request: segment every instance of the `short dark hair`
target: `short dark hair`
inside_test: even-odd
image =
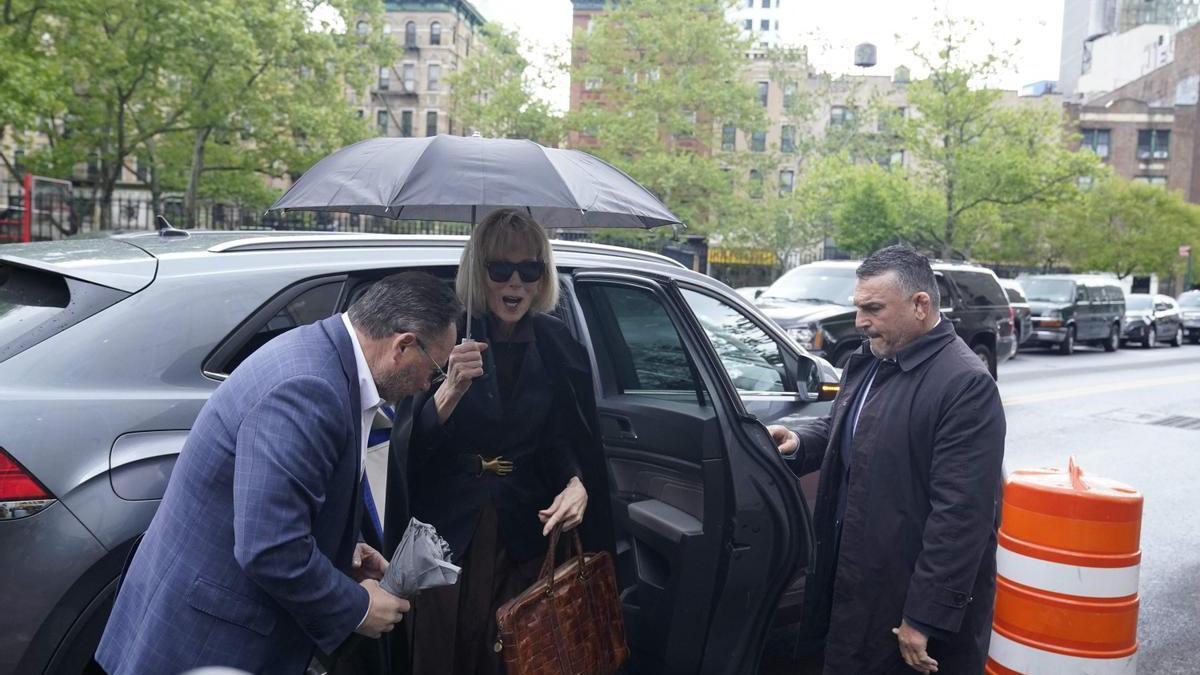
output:
[[[936,309],[940,306],[940,295],[933,270],[927,257],[906,245],[892,245],[877,251],[866,257],[856,270],[857,278],[864,279],[879,276],[888,272],[896,272],[903,294],[910,296],[923,291],[929,295],[932,307]]]
[[[376,282],[353,303],[348,312],[352,324],[373,339],[382,339],[399,332],[413,332],[423,339],[432,339],[445,330],[462,313],[462,307],[449,283],[432,275],[421,272],[403,272],[390,275]]]

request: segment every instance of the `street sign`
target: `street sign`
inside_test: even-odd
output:
[[[1191,245],[1182,245],[1178,247],[1179,257],[1186,257],[1190,256],[1191,252]]]

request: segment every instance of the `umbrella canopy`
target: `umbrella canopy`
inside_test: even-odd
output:
[[[682,223],[659,199],[623,172],[585,152],[544,147],[532,141],[439,135],[425,138],[373,138],[339,149],[313,166],[273,205],[270,210],[305,210],[353,213],[408,220],[434,220],[476,223],[495,208],[511,207],[527,210],[535,221],[548,228],[647,228]]]

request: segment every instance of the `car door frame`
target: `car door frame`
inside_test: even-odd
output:
[[[598,372],[595,351],[579,300],[578,287],[588,283],[625,285],[652,291],[663,303],[708,393],[707,400],[717,414],[724,445],[726,509],[723,513],[722,556],[716,563],[718,567],[715,595],[711,601],[699,669],[704,672],[755,673],[775,608],[802,557],[804,530],[796,526],[795,515],[806,510],[798,487],[758,418],[747,414],[706,334],[683,296],[675,279],[662,273],[623,269],[580,269],[572,274],[569,293],[579,333],[587,347],[594,372]],[[596,388],[598,406],[609,397],[597,377]],[[787,538],[782,542],[772,538],[781,530]]]

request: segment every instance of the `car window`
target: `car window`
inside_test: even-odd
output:
[[[273,314],[236,352],[230,359],[224,369],[224,374],[230,373],[255,351],[271,340],[296,327],[309,324],[334,315],[337,311],[337,303],[343,285],[341,280],[311,287],[303,291]]]
[[[952,309],[954,306],[954,301],[953,292],[945,278],[939,274],[935,276],[940,296],[939,309]]]
[[[703,389],[679,332],[659,297],[648,289],[623,285],[590,284],[581,287],[581,298],[585,303],[585,319],[596,346],[603,350],[611,361],[619,393],[661,396],[677,400],[679,393],[685,392],[693,397]]]
[[[0,362],[7,359],[110,306],[129,295],[121,291],[69,278],[55,273],[0,263]]]
[[[714,297],[694,291],[684,289],[682,293],[708,337],[735,388],[742,392],[783,392],[789,390],[786,384],[786,371],[781,348],[770,335],[739,310]]]
[[[1138,295],[1136,294],[1128,296],[1126,303],[1127,309],[1131,311],[1144,311],[1149,309],[1152,303],[1149,295]]]
[[[1019,289],[1009,287],[1005,287],[1005,291],[1011,303],[1023,303],[1027,301]]]
[[[1076,302],[1088,302],[1089,298],[1088,288],[1082,285],[1076,286],[1075,299]]]
[[[1200,292],[1187,292],[1179,297],[1179,304],[1182,308],[1191,309],[1196,309],[1200,308]]]
[[[1032,301],[1042,301],[1058,303],[1070,303],[1075,294],[1074,285],[1070,280],[1038,278],[1026,278],[1022,282],[1026,297]]]
[[[991,273],[966,271],[953,271],[951,276],[962,293],[963,301],[966,306],[1001,306],[1009,304],[1007,298],[995,277]]]

